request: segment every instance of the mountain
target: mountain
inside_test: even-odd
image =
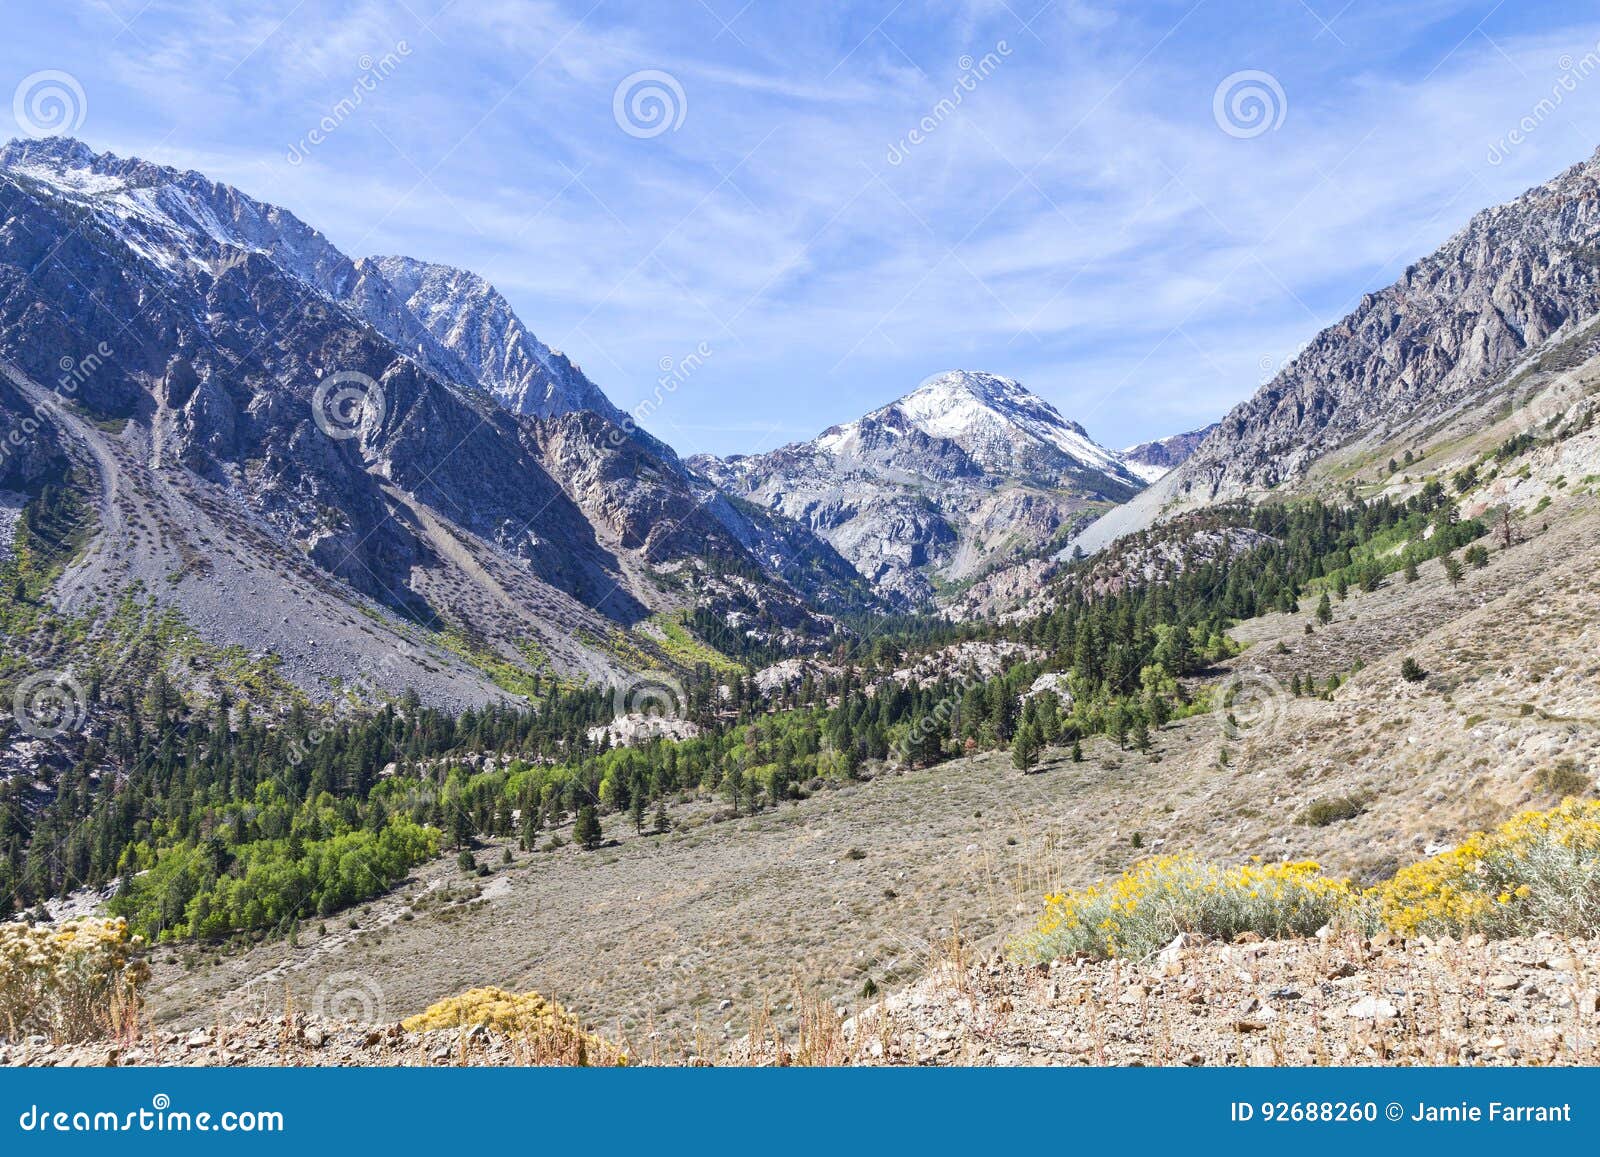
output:
[[[97,531],[55,588],[62,608],[97,615],[129,592],[214,642],[236,645],[318,695],[365,678],[445,704],[486,701],[529,675],[610,679],[675,661],[657,619],[714,619],[738,646],[803,647],[827,642],[837,627],[781,576],[787,566],[818,604],[872,602],[848,564],[802,527],[728,501],[624,416],[569,361],[534,339],[495,290],[471,274],[398,258],[352,260],[294,215],[205,177],[51,138],[0,147],[0,426],[26,444],[0,461],[0,487],[38,497],[47,486],[77,492]]]
[[[805,524],[831,544],[881,591],[910,605],[929,605],[941,588],[1036,553],[1088,513],[1133,496],[1144,484],[1124,461],[1015,380],[981,372],[953,371],[931,377],[913,392],[854,421],[827,429],[815,439],[758,456],[691,459],[691,465],[728,492]]]
[[[369,258],[371,264],[402,298],[408,310],[439,343],[461,359],[472,374],[504,407],[518,414],[547,419],[576,411],[591,411],[621,426],[625,417],[597,387],[562,353],[552,350],[528,331],[504,297],[484,279],[468,271],[400,256]]]
[[[1201,429],[1131,446],[1120,452],[1127,467],[1147,483],[1155,481],[1187,460],[1198,446],[1216,427],[1215,422]]]
[[[1600,346],[1590,328],[1600,313],[1600,158],[1600,153],[1508,203],[1482,211],[1434,253],[1412,265],[1389,287],[1364,295],[1353,311],[1315,336],[1300,355],[1247,401],[1232,409],[1177,470],[1163,476],[1133,502],[1103,518],[1075,541],[1093,551],[1180,508],[1270,492],[1340,487],[1361,467],[1445,443],[1446,428],[1462,436],[1504,417],[1506,409],[1523,404],[1551,372],[1578,366]]]

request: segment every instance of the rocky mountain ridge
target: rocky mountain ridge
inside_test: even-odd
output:
[[[624,648],[605,641],[659,613],[705,609],[784,645],[829,638],[836,628],[784,579],[772,560],[805,554],[808,592],[871,600],[846,564],[801,527],[735,506],[619,413],[571,364],[536,341],[488,284],[467,274],[392,258],[352,260],[294,215],[203,177],[53,138],[0,147],[0,426],[31,435],[0,466],[0,485],[27,492],[79,463],[103,529],[154,525],[154,536],[101,534],[78,571],[147,591],[182,615],[202,613],[223,638],[257,641],[311,691],[399,652],[394,638],[446,633],[481,659],[523,666],[534,653],[550,673],[611,679],[636,662],[664,662],[646,633]],[[297,585],[306,563],[322,604],[375,625],[371,631],[307,637],[309,621],[247,624],[268,605],[305,606]],[[426,687],[441,701],[479,701],[494,690],[469,674],[452,693],[427,673],[435,662],[407,658],[385,674],[386,690]],[[250,605],[219,603],[206,592],[248,536],[259,597]],[[68,575],[62,589],[87,589],[82,573]],[[458,298],[458,325],[441,320]]]
[[[1480,427],[1522,403],[1527,373],[1576,364],[1593,352],[1590,327],[1600,312],[1600,153],[1507,203],[1481,211],[1434,253],[1410,265],[1393,284],[1363,297],[1348,315],[1320,332],[1276,377],[1225,416],[1179,468],[1161,477],[1132,503],[1111,513],[1075,541],[1086,550],[1099,549],[1121,535],[1140,529],[1176,509],[1303,486],[1332,462],[1329,478],[1408,449],[1421,450],[1442,425],[1475,411]]]
[[[914,606],[930,605],[942,586],[963,581],[1036,553],[1089,512],[1126,499],[1141,490],[1142,482],[1124,461],[1015,380],[975,371],[952,371],[932,377],[911,393],[854,421],[828,428],[819,437],[759,456],[691,459],[691,465],[729,493],[810,526],[881,590]]]

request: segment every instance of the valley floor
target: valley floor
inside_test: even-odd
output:
[[[970,953],[989,956],[1036,917],[1044,891],[1114,874],[1153,850],[1187,850],[1225,862],[1308,858],[1367,883],[1523,808],[1592,792],[1600,745],[1600,513],[1590,499],[1550,511],[1550,525],[1451,587],[1437,562],[1335,605],[1335,622],[1307,636],[1304,616],[1272,615],[1240,625],[1235,635],[1253,645],[1230,666],[1267,696],[1233,723],[1204,715],[1161,729],[1147,755],[1089,741],[1081,764],[1050,751],[1036,774],[1022,775],[999,753],[846,786],[759,815],[713,824],[708,804],[679,806],[671,834],[633,837],[621,815],[606,819],[615,844],[599,851],[521,854],[504,867],[497,847],[478,856],[494,873],[480,881],[439,860],[379,902],[301,930],[298,947],[274,941],[237,955],[161,948],[148,994],[157,1031],[185,1031],[306,1009],[359,1007],[365,1021],[392,1022],[474,985],[538,991],[563,1003],[602,1034],[666,1056],[721,1056],[770,1013],[779,1031],[792,1033],[807,1007],[848,1016],[899,987],[909,1044],[886,1059],[966,1059],[986,1039],[993,1059],[1250,1062],[1281,1033],[1285,1063],[1309,1063],[1320,1046],[1337,1062],[1390,1056],[1536,1060],[1594,1054],[1592,1026],[1558,998],[1593,990],[1594,946],[1491,946],[1466,954],[1387,950],[1380,976],[1355,959],[1361,984],[1315,975],[1335,946],[1278,946],[1219,965],[1216,947],[1195,951],[1223,1000],[1193,1006],[1168,977],[1173,999],[1124,1003],[1136,970],[1130,964],[1039,974],[996,963],[949,988],[982,996],[963,1013],[939,985],[940,946],[958,934]],[[1505,950],[1550,960],[1575,951],[1584,962],[1571,984],[1528,973],[1503,1000],[1490,978],[1538,964],[1496,957]],[[1366,994],[1395,1004],[1397,1016],[1358,1048],[1348,1010]],[[1329,700],[1282,691],[1293,678],[1344,674],[1365,663]],[[1247,994],[1280,1017],[1261,1030],[1240,1030]],[[1354,800],[1354,817],[1329,821],[1313,804]],[[1428,672],[1420,684],[1399,678],[1405,656]],[[1038,1015],[1003,1029],[1002,1004]],[[1230,971],[1260,971],[1262,982],[1224,984]],[[1267,999],[1286,986],[1303,996]],[[1529,977],[1540,995],[1516,992]]]

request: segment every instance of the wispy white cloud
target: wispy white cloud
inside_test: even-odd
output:
[[[91,92],[90,142],[203,169],[289,207],[354,252],[400,251],[474,267],[500,285],[539,335],[568,349],[625,406],[652,390],[658,360],[708,340],[718,352],[656,422],[686,449],[739,450],[746,435],[775,426],[787,437],[854,416],[954,364],[1017,375],[1116,445],[1212,419],[1253,390],[1273,363],[1461,226],[1473,210],[1506,198],[1590,153],[1600,126],[1600,74],[1586,80],[1494,165],[1489,152],[1600,38],[1568,9],[1534,0],[1511,14],[1464,0],[1263,9],[1175,0],[1136,5],[938,0],[819,6],[592,6],[592,0],[236,5],[198,9],[156,1],[128,30],[94,4],[20,29],[0,53],[9,75],[67,64]],[[1212,120],[1212,92],[1224,75],[1247,67],[1272,72],[1288,97],[1283,127],[1251,140],[1225,135]],[[639,141],[613,123],[612,92],[622,77],[646,67],[672,72],[689,102],[682,129]],[[354,79],[359,58],[403,39],[413,48],[403,67],[299,167],[283,162],[284,151]],[[1008,49],[991,73],[963,88],[964,57],[981,58],[1003,41]],[[888,153],[916,128],[923,138],[892,164]]]

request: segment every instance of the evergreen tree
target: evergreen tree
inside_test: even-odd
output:
[[[1028,722],[1018,729],[1013,744],[1012,751],[1014,767],[1027,773],[1037,765],[1039,757],[1039,740],[1032,724]]]
[[[1326,589],[1322,594],[1316,608],[1315,616],[1318,622],[1324,625],[1330,624],[1334,616],[1329,596]]]
[[[586,803],[579,808],[573,834],[574,840],[587,850],[593,850],[599,847],[603,838],[602,826],[594,806]]]

